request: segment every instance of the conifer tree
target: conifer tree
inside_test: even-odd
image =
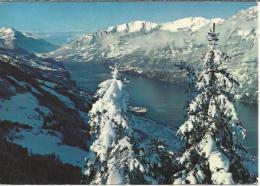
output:
[[[203,60],[203,69],[196,83],[196,94],[186,109],[188,118],[186,122],[180,127],[177,133],[185,142],[185,146],[179,158],[176,159],[179,166],[179,171],[173,175],[174,184],[225,184],[250,183],[255,181],[254,176],[250,174],[247,164],[250,160],[251,156],[247,152],[242,145],[242,140],[246,138],[246,132],[239,119],[234,106],[232,103],[234,97],[233,93],[233,86],[238,84],[228,70],[222,67],[222,63],[228,60],[228,56],[216,48],[219,34],[215,32],[215,26],[213,23],[213,29],[208,31],[209,50],[206,54]]]
[[[95,139],[90,148],[92,152],[94,152],[96,156],[94,160],[88,160],[85,171],[85,183],[98,184],[129,184],[140,183],[141,176],[144,169],[142,165],[138,159],[138,155],[136,153],[136,147],[131,127],[131,118],[127,111],[128,94],[125,89],[126,88],[125,84],[121,81],[119,75],[118,68],[116,65],[112,70],[112,78],[101,83],[96,95],[98,99],[93,105],[89,113],[90,123],[92,130],[92,134]]]

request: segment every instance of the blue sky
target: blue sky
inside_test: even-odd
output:
[[[102,2],[88,3],[81,2],[73,3],[69,2],[57,3],[49,3],[45,2],[43,3],[0,3],[0,27],[11,27],[23,31],[36,32],[34,31],[51,32],[74,30],[83,30],[87,32],[93,32],[110,26],[135,20],[143,20],[157,22],[163,22],[172,21],[181,18],[191,16],[201,16],[207,18],[212,18],[216,17],[227,18],[231,16],[241,9],[245,9],[256,4],[255,2],[207,2],[131,2],[118,2],[106,3]]]

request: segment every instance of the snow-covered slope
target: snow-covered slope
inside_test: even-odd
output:
[[[133,21],[135,22],[130,22],[128,23],[115,26],[108,27],[108,28],[104,31],[108,33],[119,32],[129,33],[140,32],[149,32],[159,27],[159,25],[155,23],[143,21]]]
[[[175,32],[179,31],[188,30],[195,31],[207,25],[214,23],[220,24],[225,21],[224,20],[220,18],[215,18],[210,20],[202,17],[189,17],[181,19],[172,22],[166,23],[161,25],[160,29],[162,30]]]
[[[33,154],[47,154],[54,153],[65,163],[69,163],[78,166],[83,166],[85,153],[88,146],[87,143],[89,137],[87,121],[87,112],[90,106],[90,96],[76,88],[70,79],[67,71],[63,68],[62,64],[51,59],[38,57],[21,49],[0,49],[0,132],[2,123],[6,121],[10,122],[10,131],[3,136],[11,142],[21,145],[29,149]],[[11,124],[16,125],[19,130],[14,130]]]
[[[257,8],[253,7],[242,11],[226,20],[218,18],[209,20],[201,17],[187,18],[182,19],[169,23],[159,24],[141,21],[138,21],[111,27],[103,31],[89,34],[84,34],[73,41],[54,51],[49,53],[49,57],[54,57],[58,60],[81,62],[86,62],[90,61],[99,62],[116,62],[133,69],[137,69],[147,76],[169,81],[179,82],[185,80],[185,73],[176,68],[175,63],[184,62],[194,66],[197,70],[201,65],[201,55],[207,51],[207,32],[213,22],[215,22],[217,32],[220,32],[220,40],[219,47],[225,52],[232,57],[231,61],[226,65],[233,72],[240,83],[239,97],[246,100],[257,100],[257,48]]]
[[[0,48],[14,49],[15,48],[21,48],[29,52],[34,53],[39,53],[48,52],[57,48],[57,46],[47,42],[48,41],[43,40],[28,33],[23,33],[11,28],[0,28]]]

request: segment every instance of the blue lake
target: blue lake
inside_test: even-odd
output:
[[[165,123],[165,124],[178,127],[185,121],[184,114],[185,116],[184,108],[187,97],[185,93],[185,87],[175,85],[171,83],[158,81],[151,79],[123,74],[122,76],[130,80],[130,82],[127,87],[130,97],[130,101],[131,105],[145,107],[149,109],[146,115],[149,118]],[[81,88],[89,91],[95,94],[98,84],[107,79],[111,78],[110,69],[98,64],[88,63],[66,63],[65,66],[71,73],[71,77],[77,84]],[[250,104],[238,102],[235,105],[241,121],[247,130],[248,139],[245,143],[246,148],[253,154],[257,155],[258,147],[258,108],[257,104]]]

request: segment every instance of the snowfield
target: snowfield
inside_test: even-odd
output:
[[[48,108],[40,107],[37,99],[30,93],[27,93],[23,94],[18,94],[12,97],[8,100],[6,100],[0,99],[0,111],[1,115],[0,116],[0,120],[8,120],[10,121],[23,123],[29,125],[33,127],[41,127],[43,123],[43,119],[41,115],[37,112],[34,110],[37,108],[41,110],[43,110],[48,113],[49,112]]]
[[[82,168],[84,165],[84,159],[86,155],[86,151],[83,150],[77,147],[66,145],[61,143],[61,134],[55,133],[53,134],[47,130],[36,131],[32,131],[22,130],[20,132],[16,133],[14,137],[10,141],[22,146],[26,148],[33,154],[38,154],[43,155],[50,154],[54,154],[64,163],[68,163]]]
[[[53,132],[50,130],[46,130],[37,128],[33,128],[33,130],[27,130],[23,129],[9,137],[10,141],[20,145],[28,149],[31,153],[44,155],[49,154],[55,154],[62,162],[71,164],[82,168],[85,164],[85,157],[92,158],[92,153],[88,151],[83,150],[77,147],[67,145],[62,143],[62,135],[57,132]],[[162,126],[164,124],[141,117],[137,116],[133,116],[134,121],[132,126],[137,140],[145,144],[150,143],[150,140],[158,138],[165,141],[166,146],[169,151],[177,151],[181,146],[180,139],[176,135],[176,129],[168,126]],[[160,127],[160,130],[157,128]]]

